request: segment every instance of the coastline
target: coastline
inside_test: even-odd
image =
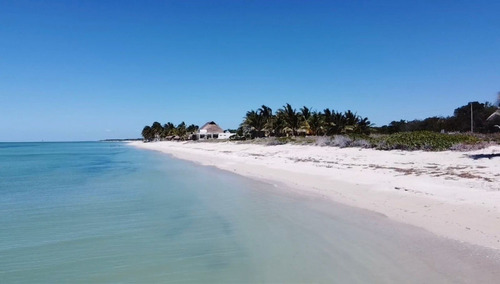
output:
[[[500,154],[500,145],[476,151],[464,152],[381,151],[369,149],[290,145],[268,146],[231,142],[210,143],[204,142],[163,142],[145,143],[137,141],[127,143],[138,148],[159,151],[183,159],[272,183],[278,186],[282,185],[297,192],[311,193],[343,204],[365,209],[382,214],[393,220],[423,228],[437,235],[456,240],[493,249],[500,250],[500,183],[500,157],[490,158],[489,154]]]

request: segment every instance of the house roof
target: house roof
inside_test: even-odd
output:
[[[487,118],[487,121],[491,121],[498,120],[500,119],[500,109],[499,107],[496,111]]]
[[[203,125],[200,129],[200,131],[202,130],[206,130],[208,134],[209,133],[224,133],[224,130],[220,127],[213,121],[210,121]]]

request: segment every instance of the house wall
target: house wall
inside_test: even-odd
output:
[[[219,133],[218,136],[217,140],[218,139],[229,139],[230,137],[236,135],[233,133]]]

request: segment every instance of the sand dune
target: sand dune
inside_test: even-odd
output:
[[[438,235],[461,241],[496,249],[500,249],[500,145],[473,152],[429,152],[381,151],[368,149],[289,145],[269,146],[230,142],[215,143],[199,142],[157,142],[153,143],[131,142],[131,145],[145,149],[154,150],[173,155],[174,157],[212,166],[242,175],[267,181],[285,189],[300,193],[314,194],[319,197],[370,210],[385,215],[391,219],[424,228]]]

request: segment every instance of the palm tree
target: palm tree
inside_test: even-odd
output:
[[[165,124],[164,123],[163,130],[163,138],[167,138],[166,137],[175,135],[176,129],[175,125],[173,123],[169,122]]]
[[[182,122],[177,126],[176,131],[177,135],[181,138],[185,138],[185,137],[187,133],[186,125],[184,121]]]
[[[163,131],[163,127],[162,126],[159,122],[155,121],[152,125],[151,127],[154,137],[154,139],[159,140],[161,136]]]
[[[264,105],[262,105],[261,108],[258,109],[258,111],[264,118],[268,118],[272,117],[272,110],[271,108]]]
[[[145,126],[142,131],[142,135],[145,141],[147,142],[151,141],[154,137],[154,134],[150,126]]]
[[[356,126],[355,127],[354,132],[360,134],[366,134],[366,135],[370,134],[370,128],[372,125],[370,121],[369,121],[367,117],[363,118],[359,118],[359,120]]]
[[[284,118],[284,116],[282,112],[280,111],[278,111],[276,115],[273,118],[272,130],[274,134],[274,135],[278,137],[283,136],[285,130],[287,126],[287,124]]]
[[[291,129],[292,135],[296,136],[297,135],[297,131],[300,127],[301,121],[301,116],[296,110],[292,108],[290,104],[287,103],[280,111],[283,115],[283,117],[288,127]]]
[[[259,115],[261,115],[264,122],[263,130],[268,133],[270,134],[271,133],[273,129],[274,117],[271,108],[264,105],[262,105],[257,111]],[[266,136],[266,133],[264,133],[264,136]]]
[[[301,115],[303,116],[305,120],[308,120],[311,116],[312,114],[311,109],[305,106],[303,106],[300,110]]]
[[[301,116],[302,124],[301,128],[305,130],[307,133],[308,134],[312,134],[312,131],[309,122],[310,117],[311,119],[311,113],[312,115],[310,108],[303,106],[300,110],[299,115]]]
[[[343,129],[341,129],[341,133],[354,132],[354,130],[356,127],[359,121],[359,117],[354,113],[350,110],[347,110],[343,115]]]
[[[262,131],[265,125],[265,121],[263,116],[258,112],[254,110],[250,110],[252,111],[248,111],[242,124],[243,125],[241,125],[246,133],[250,133],[252,137],[261,137]]]
[[[324,116],[320,113],[316,112],[312,112],[311,116],[309,117],[308,122],[309,128],[312,135],[323,135],[324,133],[324,124],[325,124],[324,120]]]
[[[328,135],[332,135],[335,134],[336,130],[336,125],[334,122],[335,117],[334,119],[335,112],[333,109],[331,110],[327,108],[323,110],[323,128],[324,134]]]
[[[188,126],[186,130],[187,130],[188,133],[192,134],[198,131],[199,127],[200,126],[192,124]]]
[[[340,134],[345,132],[345,127],[347,123],[347,120],[344,114],[340,112],[334,112],[333,114],[332,112],[333,126],[333,134]]]

